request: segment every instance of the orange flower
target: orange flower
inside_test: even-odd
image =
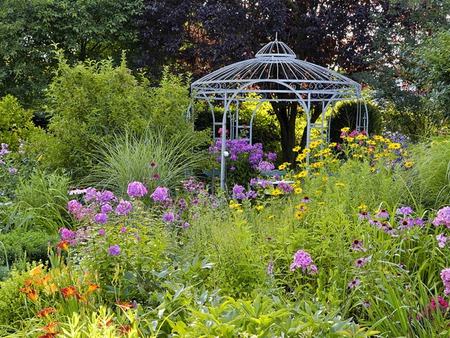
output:
[[[74,286],[67,286],[69,287],[65,287],[60,290],[63,295],[64,299],[65,298],[72,296],[79,296],[79,295]]]
[[[37,299],[37,293],[35,289],[30,290],[27,295],[29,299],[30,298],[32,301],[36,301]]]
[[[119,300],[118,299],[117,304],[122,310],[126,310],[132,308],[133,308],[133,304],[129,302],[125,303],[123,303]]]
[[[66,250],[67,251],[69,246],[69,242],[67,240],[63,240],[65,241],[62,241],[58,243],[57,242],[57,247],[63,250]]]
[[[53,336],[59,333],[60,332],[56,330],[56,327],[59,323],[55,321],[52,321],[45,326],[42,329],[48,333],[53,335]]]
[[[126,325],[122,326],[118,326],[118,328],[120,331],[120,335],[124,335],[130,331],[131,330],[131,326],[129,325]]]
[[[114,321],[115,320],[111,319],[107,320],[102,318],[102,320],[101,318],[98,324],[98,327],[105,327],[105,326],[107,327],[111,325]]]
[[[80,296],[77,292],[76,297],[78,301],[87,302],[87,298],[86,295],[84,295]]]
[[[41,273],[43,266],[43,264],[41,264],[37,266],[31,270],[30,269],[30,274],[31,276],[35,276]]]
[[[19,288],[18,291],[21,292],[27,293],[31,291],[31,286],[32,285],[28,284],[26,285],[22,288]]]
[[[87,282],[89,286],[89,287],[87,292],[89,292],[87,293],[92,292],[100,288],[98,284],[92,283],[87,281]]]
[[[53,313],[57,312],[57,310],[53,308],[45,308],[36,314],[38,315],[36,316],[41,317],[49,317],[47,316],[51,313]]]

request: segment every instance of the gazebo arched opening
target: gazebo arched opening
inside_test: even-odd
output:
[[[350,79],[338,73],[323,67],[298,59],[293,51],[284,43],[276,39],[267,44],[251,59],[235,63],[215,71],[192,83],[191,88],[193,100],[203,100],[207,102],[213,118],[213,139],[222,139],[221,157],[220,188],[225,190],[226,176],[226,139],[237,139],[244,128],[248,131],[247,141],[251,144],[253,133],[253,119],[260,105],[265,102],[270,102],[280,123],[282,148],[295,148],[295,120],[297,116],[299,107],[304,111],[306,118],[306,128],[303,145],[309,147],[313,130],[317,130],[320,138],[327,142],[327,131],[330,127],[325,115],[330,107],[332,111],[336,102],[347,100],[354,100],[358,102],[356,114],[356,130],[368,132],[368,116],[367,107],[362,95],[361,85]],[[248,125],[241,125],[239,119],[239,107],[241,103],[246,101],[254,101],[258,102]],[[216,120],[214,109],[215,103],[220,103],[223,107],[223,114],[221,120]],[[218,134],[219,129],[229,133],[223,132]],[[188,116],[192,113],[189,109]]]

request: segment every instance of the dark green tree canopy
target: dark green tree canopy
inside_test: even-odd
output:
[[[134,27],[132,18],[141,11],[141,0],[27,0],[5,0],[0,3],[0,96],[12,94],[19,98],[27,105],[31,105],[42,97],[42,91],[49,82],[57,63],[53,56],[57,48],[63,51],[66,57],[70,62],[84,60],[88,58],[95,59],[113,57],[120,59],[121,51],[127,48],[136,38],[137,33]]]

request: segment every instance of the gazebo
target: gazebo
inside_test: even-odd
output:
[[[306,117],[306,148],[310,144],[312,130],[317,129],[321,138],[326,138],[328,125],[326,113],[329,108],[333,109],[336,102],[346,100],[357,100],[356,121],[355,129],[367,131],[368,127],[368,118],[367,107],[363,98],[361,85],[354,81],[336,72],[321,66],[297,59],[296,54],[284,43],[276,39],[268,43],[257,52],[254,58],[232,64],[219,69],[199,79],[191,84],[192,95],[194,100],[205,100],[209,105],[213,119],[213,139],[222,139],[220,181],[221,190],[225,188],[226,176],[226,140],[238,138],[241,131],[245,128],[249,134],[248,142],[252,143],[252,128],[255,114],[263,102],[279,102],[296,103],[304,110]],[[242,125],[239,121],[239,104],[244,101],[258,101],[253,113],[249,125]],[[321,108],[321,115],[316,121],[312,121],[311,112],[313,105]],[[223,109],[223,115],[221,121],[217,121],[214,112],[214,105],[220,105]],[[218,128],[229,131],[228,136],[226,132],[217,133]]]

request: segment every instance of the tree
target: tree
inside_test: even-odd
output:
[[[43,97],[42,93],[52,76],[52,72],[57,66],[57,62],[54,57],[56,49],[63,50],[65,56],[69,62],[89,59],[99,59],[109,57],[119,59],[123,49],[127,49],[136,38],[136,31],[133,25],[133,18],[140,13],[142,0],[5,0],[0,3],[0,95],[13,94],[27,107],[36,106]]]

